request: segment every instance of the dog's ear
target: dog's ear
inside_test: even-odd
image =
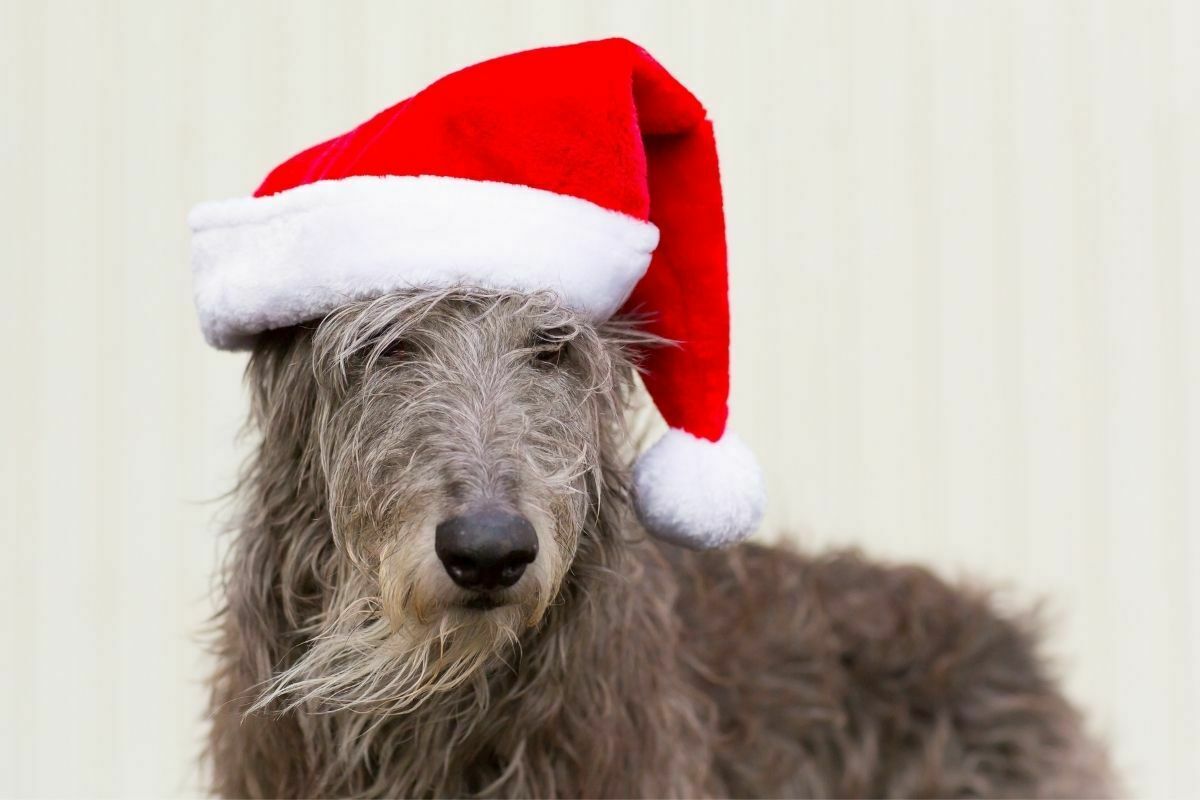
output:
[[[297,454],[305,452],[319,398],[319,390],[312,349],[313,326],[296,326],[263,332],[256,337],[245,373],[245,380],[251,392],[251,422],[261,432],[265,446],[283,446],[296,449]]]

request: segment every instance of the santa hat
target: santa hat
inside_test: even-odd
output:
[[[644,362],[644,383],[671,430],[640,458],[635,468],[635,502],[645,528],[667,541],[694,547],[720,546],[742,539],[758,526],[764,501],[763,483],[752,453],[726,428],[729,384],[729,317],[725,233],[718,165],[712,127],[700,102],[641,48],[621,38],[510,54],[454,73],[340,136],[304,151],[274,168],[252,197],[200,204],[190,215],[196,302],[206,340],[221,349],[244,349],[263,331],[321,318],[350,300],[372,298],[403,288],[466,285],[523,291],[552,290],[568,305],[599,321],[625,310],[646,317],[646,328],[678,344],[651,351]]]

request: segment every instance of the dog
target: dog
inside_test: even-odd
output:
[[[854,551],[809,556],[793,549],[749,544],[701,554],[647,538],[631,509],[629,406],[635,401],[639,357],[659,343],[628,319],[594,323],[561,305],[552,294],[458,288],[402,291],[347,304],[317,322],[266,332],[257,339],[247,370],[257,446],[237,490],[239,508],[222,577],[208,751],[214,791],[228,797],[391,796],[619,797],[1102,797],[1117,791],[1106,755],[1038,657],[1036,623],[997,614],[983,590],[948,585],[922,568],[874,564]]]

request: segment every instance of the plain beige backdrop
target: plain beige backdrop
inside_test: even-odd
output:
[[[239,378],[245,358],[206,350],[192,315],[184,218],[191,203],[247,193],[278,159],[345,129],[452,68],[518,48],[620,34],[642,43],[706,102],[717,125],[727,197],[735,327],[733,422],[761,455],[772,495],[766,538],[785,531],[809,548],[845,543],[999,583],[1010,606],[1048,598],[1049,650],[1140,797],[1180,797],[1200,788],[1200,6],[1193,2],[798,2],[229,2],[0,0],[0,310],[4,332],[0,480],[0,792],[14,795],[167,796],[200,792],[195,760],[202,732],[204,656],[197,639],[216,555],[217,497],[232,485],[240,453],[233,441],[246,405]]]

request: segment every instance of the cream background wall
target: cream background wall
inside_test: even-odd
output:
[[[1087,707],[1140,797],[1184,796],[1200,786],[1200,194],[1200,7],[1191,2],[348,2],[54,2],[0,1],[0,318],[4,333],[0,463],[0,792],[11,795],[179,795],[201,791],[193,761],[202,733],[204,658],[196,637],[207,613],[219,495],[231,486],[239,455],[232,443],[242,415],[241,359],[204,348],[190,309],[185,212],[194,201],[246,193],[279,158],[348,127],[458,65],[526,46],[621,34],[641,42],[705,100],[717,124],[727,193],[735,323],[734,423],[759,452],[771,482],[770,532],[786,530],[810,547],[847,543],[1001,583],[1011,604],[1047,596],[1053,624],[1050,643],[1072,696]]]

